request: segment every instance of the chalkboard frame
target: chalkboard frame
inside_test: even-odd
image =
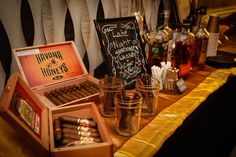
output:
[[[113,75],[115,75],[110,63],[112,61],[109,61],[109,57],[106,45],[103,39],[105,39],[103,37],[102,26],[105,24],[118,24],[126,21],[131,22],[134,24],[134,31],[136,32],[135,36],[137,40],[140,47],[138,47],[139,49],[139,57],[144,57],[140,59],[143,63],[141,71],[136,77],[128,81],[123,77],[118,77],[123,80],[126,88],[133,88],[135,83],[136,83],[137,78],[142,77],[142,75],[149,74],[150,74],[150,67],[147,61],[146,55],[144,47],[145,47],[145,43],[143,43],[141,37],[139,33],[138,23],[135,17],[136,16],[129,16],[127,17],[111,18],[96,20],[94,20],[94,22],[98,37],[101,48],[102,55],[104,59],[107,73],[112,76]],[[131,36],[130,36],[131,39],[135,37]],[[116,70],[118,70],[117,68],[116,66]]]

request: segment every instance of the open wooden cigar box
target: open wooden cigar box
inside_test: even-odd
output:
[[[22,78],[19,73],[14,73],[9,79],[1,99],[0,100],[0,112],[2,117],[24,137],[32,143],[35,144],[36,148],[41,150],[45,152],[45,154],[50,154],[56,157],[63,157],[67,156],[74,157],[78,156],[89,157],[97,156],[108,157],[112,156],[112,142],[108,133],[105,123],[98,110],[94,102],[90,102],[79,104],[75,104],[61,107],[57,108],[48,109],[44,104],[35,94]],[[56,145],[56,134],[57,128],[54,124],[55,120],[61,117],[66,117],[64,116],[85,119],[95,124],[92,129],[96,131],[96,138],[100,138],[100,142],[88,143],[76,143],[72,145]],[[63,127],[62,131],[64,140],[65,133],[63,129],[67,126],[61,126]],[[78,119],[76,125],[82,125],[82,119],[79,124]],[[74,141],[80,141],[80,138]],[[78,135],[76,133],[76,138]]]
[[[33,91],[45,104],[49,108],[59,107],[64,106],[71,104],[93,101],[94,102],[98,101],[99,94],[98,83],[99,80],[89,75],[73,41],[66,42],[46,45],[36,46],[13,49],[13,52],[21,74],[23,78]]]

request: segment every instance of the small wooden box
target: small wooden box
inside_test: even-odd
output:
[[[113,155],[112,143],[103,119],[100,114],[96,106],[93,102],[89,102],[81,104],[75,104],[58,108],[48,109],[33,92],[21,77],[19,73],[14,73],[9,79],[4,92],[0,101],[0,111],[1,115],[11,126],[15,127],[20,134],[25,137],[37,146],[37,149],[42,148],[40,149],[46,153],[51,153],[52,156],[59,157],[67,156],[74,157],[78,156],[89,157],[99,156],[106,157],[114,156]],[[75,116],[79,118],[91,118],[97,123],[99,134],[102,140],[101,143],[92,144],[76,146],[72,146],[56,148],[54,143],[53,120],[62,115]]]
[[[94,102],[98,101],[98,85],[96,90],[92,90],[96,92],[91,93],[91,92],[86,94],[82,93],[82,97],[77,97],[76,99],[74,94],[68,101],[68,95],[65,97],[60,94],[60,99],[58,99],[58,92],[53,95],[54,99],[56,94],[57,103],[59,101],[56,105],[55,101],[49,100],[45,95],[45,93],[49,93],[52,91],[60,90],[60,92],[64,94],[65,90],[64,91],[65,87],[71,87],[74,85],[79,85],[84,82],[88,81],[97,85],[99,80],[89,75],[73,41],[69,41],[67,42],[57,43],[45,45],[36,46],[14,49],[13,48],[13,53],[15,57],[17,63],[22,77],[36,94],[45,104],[49,108],[59,107],[64,106],[71,104],[93,101]],[[62,101],[60,101],[62,96]]]

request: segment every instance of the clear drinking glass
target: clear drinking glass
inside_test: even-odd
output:
[[[121,80],[117,78],[113,77],[106,77],[100,80],[99,81],[99,86],[100,90],[99,94],[100,104],[101,104],[100,111],[103,116],[110,117],[115,117],[115,108],[114,99],[116,92],[118,92],[123,88],[123,84]]]
[[[136,90],[140,92],[141,93],[143,98],[142,103],[141,116],[152,116],[156,113],[158,104],[159,86],[159,81],[155,80],[152,80],[151,84],[146,85],[140,80],[141,81],[137,81],[136,86]]]
[[[115,97],[116,111],[116,129],[119,134],[125,136],[131,136],[137,132],[138,132],[140,124],[141,109],[142,97],[141,93],[135,90],[128,90],[130,91],[125,91],[125,97],[123,93],[124,92],[118,93],[117,93]]]

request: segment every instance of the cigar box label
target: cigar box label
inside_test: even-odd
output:
[[[63,44],[61,45],[56,45],[36,48],[28,50],[22,50],[16,51],[16,55],[19,60],[20,64],[22,68],[26,78],[30,86],[33,87],[46,84],[55,82],[55,81],[63,79],[67,79],[80,75],[84,73],[79,61],[78,62],[78,57],[75,56],[74,50],[71,45],[72,44]]]
[[[42,111],[37,105],[35,101],[30,97],[29,96],[21,85],[17,83],[13,96],[11,101],[10,110],[12,110],[20,120],[22,120],[40,139],[41,137],[41,115]]]

